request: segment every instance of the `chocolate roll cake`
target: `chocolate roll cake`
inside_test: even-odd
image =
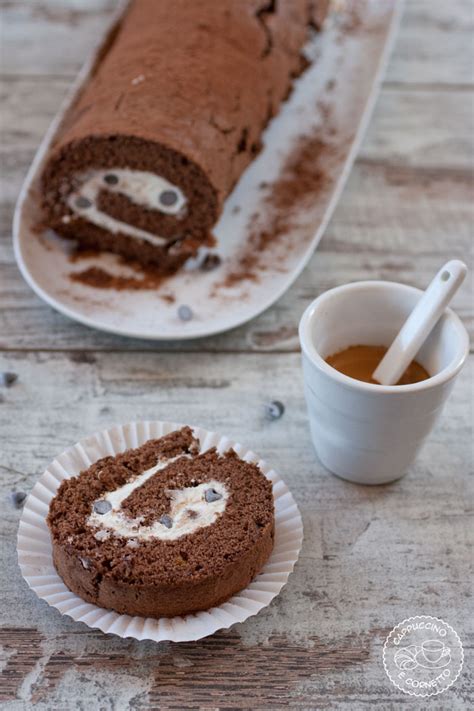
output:
[[[260,149],[262,131],[290,92],[292,81],[306,66],[301,51],[308,37],[309,27],[320,27],[329,0],[155,0],[134,0],[108,41],[86,85],[67,114],[42,175],[42,190],[46,225],[67,238],[75,239],[81,247],[112,251],[145,264],[156,264],[163,273],[172,273],[201,246],[212,243],[210,231],[221,211],[223,203],[241,174]]]
[[[54,565],[67,587],[88,602],[126,614],[156,617],[181,615],[207,609],[220,604],[247,586],[269,558],[274,541],[274,511],[272,486],[256,465],[241,460],[233,450],[220,455],[214,448],[202,454],[190,428],[185,428],[114,457],[103,458],[76,477],[63,481],[50,505],[48,523],[52,537]]]

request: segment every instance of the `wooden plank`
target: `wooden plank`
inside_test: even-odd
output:
[[[19,373],[18,383],[1,393],[0,428],[2,432],[1,495],[3,503],[12,487],[29,491],[46,464],[60,451],[94,430],[135,418],[187,419],[242,441],[278,467],[293,492],[303,515],[305,537],[301,558],[283,593],[262,613],[243,624],[201,642],[182,645],[138,643],[105,636],[75,624],[37,600],[20,577],[15,554],[15,535],[19,511],[4,505],[4,555],[0,563],[2,596],[9,610],[8,622],[0,632],[6,658],[3,673],[5,699],[51,709],[87,707],[112,709],[120,698],[124,708],[262,708],[289,707],[358,709],[377,703],[388,709],[407,701],[386,679],[381,657],[384,638],[395,624],[420,611],[443,618],[455,627],[468,650],[471,643],[469,562],[470,396],[474,357],[462,373],[433,436],[405,478],[389,486],[372,488],[351,485],[327,473],[314,455],[308,433],[298,354],[267,354],[217,355],[196,354],[190,363],[188,354],[120,353],[77,355],[14,352],[0,355],[0,368]],[[449,693],[449,708],[462,710],[468,697],[469,674],[465,672]],[[263,415],[264,402],[277,396],[287,407],[281,420],[270,422]],[[448,696],[430,702],[430,708],[445,709]]]
[[[472,47],[472,37],[474,14],[471,0],[452,0],[448,3],[442,0],[406,0],[401,26],[385,81],[409,85],[428,84],[434,87],[473,87]]]
[[[68,0],[66,4],[63,0],[2,0],[0,6],[2,17],[1,70],[4,75],[54,75],[72,77],[76,74],[87,57],[102,37],[118,4],[118,0]]]
[[[360,158],[384,161],[409,167],[430,168],[438,173],[456,171],[461,175],[464,169],[470,176],[472,168],[472,155],[474,151],[474,123],[472,93],[453,90],[406,90],[404,87],[400,89],[385,89],[381,91],[372,120],[360,152]]]

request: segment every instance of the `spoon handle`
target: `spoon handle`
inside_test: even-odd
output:
[[[371,377],[382,385],[392,385],[396,384],[420,349],[463,281],[467,271],[466,265],[461,260],[451,260],[440,269],[420,299],[418,303],[402,327],[392,344]]]

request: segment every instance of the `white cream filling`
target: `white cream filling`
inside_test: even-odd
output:
[[[106,494],[96,501],[108,501],[113,508],[103,515],[95,512],[93,507],[86,524],[99,529],[95,535],[97,540],[105,540],[112,534],[126,538],[144,541],[156,538],[162,540],[176,540],[182,536],[194,533],[198,529],[211,525],[224,512],[229,493],[225,485],[217,480],[212,480],[193,487],[165,490],[170,499],[170,508],[166,515],[172,519],[171,529],[157,520],[147,527],[142,525],[143,517],[129,518],[122,510],[122,502],[129,497],[134,490],[141,486],[150,478],[173,462],[183,458],[191,458],[191,454],[179,456],[162,461],[117,489]],[[206,491],[212,489],[222,497],[215,501],[207,502],[205,498]]]
[[[80,187],[68,196],[67,205],[75,214],[85,218],[92,223],[114,234],[120,233],[158,245],[166,243],[166,239],[118,220],[98,209],[97,204],[97,198],[100,191],[104,189],[111,192],[120,193],[136,204],[152,210],[157,210],[162,213],[176,216],[178,220],[182,217],[186,209],[186,199],[179,188],[160,176],[149,172],[124,169],[93,170],[86,174],[78,176]],[[171,205],[163,204],[158,197],[165,192],[173,192],[177,200]],[[118,179],[115,184],[108,183],[104,177],[109,175],[113,175]],[[87,200],[91,204],[81,207],[80,198]]]

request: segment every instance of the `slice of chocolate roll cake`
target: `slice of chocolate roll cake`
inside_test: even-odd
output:
[[[221,455],[214,449],[201,454],[191,429],[185,428],[114,457],[103,458],[76,477],[63,481],[50,505],[48,523],[52,537],[54,565],[67,587],[88,602],[126,614],[156,617],[181,615],[207,609],[220,604],[247,586],[269,558],[274,541],[274,510],[272,486],[256,465],[244,461],[232,450]]]
[[[262,131],[288,94],[293,80],[306,67],[301,52],[312,27],[319,27],[326,12],[328,0],[145,0],[133,0],[101,56],[91,76],[65,118],[42,175],[42,190],[46,225],[67,238],[75,239],[82,247],[112,251],[145,264],[156,264],[163,273],[174,272],[202,246],[213,242],[210,233],[235,182],[260,149]]]

